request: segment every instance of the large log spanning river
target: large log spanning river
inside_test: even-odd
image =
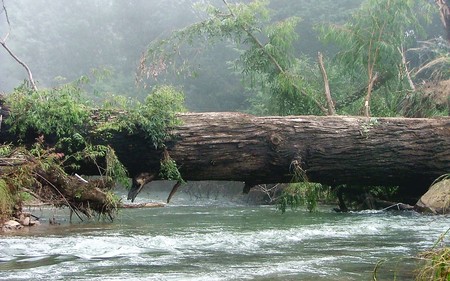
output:
[[[34,210],[35,214],[43,216],[43,221],[54,214],[61,225],[34,227],[20,234],[0,236],[0,280],[316,280],[370,280],[377,262],[384,261],[378,272],[378,280],[410,280],[416,265],[415,257],[419,252],[430,248],[441,234],[450,226],[450,216],[425,216],[410,212],[373,212],[335,213],[325,206],[313,214],[302,210],[282,214],[271,206],[256,206],[223,199],[194,200],[180,193],[175,196],[172,203],[165,208],[149,209],[124,209],[114,223],[96,221],[68,224],[66,214],[58,210]],[[137,200],[149,200],[145,192]]]

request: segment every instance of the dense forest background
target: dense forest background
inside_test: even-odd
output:
[[[219,8],[224,6],[223,1],[173,0],[162,1],[154,0],[114,1],[108,0],[78,1],[66,0],[58,1],[34,0],[36,1],[5,1],[11,26],[8,44],[15,54],[29,65],[40,88],[54,87],[83,77],[89,79],[86,89],[93,99],[104,99],[105,95],[119,95],[143,99],[150,90],[135,84],[137,70],[141,56],[146,50],[150,42],[166,38],[175,30],[205,19],[207,15],[194,7],[197,2],[211,3]],[[229,41],[225,40],[198,52],[189,61],[195,65],[195,75],[175,74],[162,76],[151,82],[150,87],[160,84],[168,83],[176,85],[182,89],[186,96],[186,105],[189,111],[248,111],[258,114],[273,113],[261,109],[262,98],[255,105],[255,101],[262,89],[255,89],[242,82],[242,76],[231,62],[240,56],[242,51]],[[273,0],[269,5],[273,22],[297,15],[301,20],[295,28],[299,36],[293,47],[295,56],[308,63],[307,67],[313,80],[321,81],[316,60],[317,52],[323,52],[326,59],[332,59],[338,51],[338,46],[319,40],[320,26],[324,24],[342,24],[348,20],[353,12],[361,7],[362,0],[319,1],[305,0]],[[26,79],[26,72],[3,49],[0,53],[0,92],[9,93]],[[416,40],[438,37],[444,32],[437,11],[434,11],[432,21],[425,24],[426,33]],[[332,88],[349,82],[336,73],[330,68]],[[3,14],[0,23],[0,30],[3,34],[9,29]],[[345,90],[351,92],[364,86],[365,80],[353,85]]]

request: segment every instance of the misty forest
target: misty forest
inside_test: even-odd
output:
[[[45,1],[1,0],[0,13],[0,225],[0,280],[53,279],[108,280],[118,278],[142,280],[450,280],[449,216],[450,210],[450,0],[249,0]]]

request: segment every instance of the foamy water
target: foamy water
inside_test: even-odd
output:
[[[90,222],[70,224],[65,222],[58,226],[41,226],[20,235],[0,235],[0,280],[255,280],[370,280],[376,264],[382,260],[388,260],[379,272],[389,280],[393,280],[394,273],[408,280],[415,265],[414,256],[420,251],[432,246],[441,233],[450,227],[450,217],[421,216],[414,213],[358,213],[338,214],[325,209],[315,213],[299,211],[282,214],[273,208],[235,205],[224,206],[209,204],[194,206],[176,204],[157,209],[124,210],[114,223],[100,222]],[[65,214],[60,214],[60,220],[66,219]]]

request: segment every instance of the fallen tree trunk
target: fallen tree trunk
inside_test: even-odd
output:
[[[225,113],[188,113],[178,115],[183,123],[172,130],[173,138],[165,143],[169,155],[177,164],[184,179],[193,181],[206,180],[221,180],[246,182],[246,189],[257,184],[290,182],[295,170],[308,180],[334,186],[342,184],[376,186],[400,186],[404,193],[412,197],[418,197],[425,192],[434,179],[450,171],[450,118],[445,117],[429,119],[421,118],[376,118],[337,116],[306,116],[260,117],[238,113]],[[130,134],[125,131],[99,135],[92,129],[91,138],[94,143],[111,145],[132,177],[137,177],[134,184],[144,172],[148,181],[158,179],[160,164],[163,154],[163,150],[155,150],[153,145],[143,133]],[[0,142],[11,141],[15,138],[8,133],[4,122],[0,128]],[[98,167],[82,167],[80,173],[91,174],[98,172]],[[6,106],[0,102],[3,119],[7,118],[9,113]],[[95,119],[98,114],[93,113],[95,124],[103,121]],[[147,182],[141,176],[141,183]]]
[[[422,119],[392,118],[374,118],[339,116],[310,116],[258,117],[237,113],[189,113],[179,115],[183,123],[173,130],[174,139],[165,143],[170,157],[175,160],[184,179],[189,180],[219,180],[242,181],[251,186],[261,183],[279,183],[292,181],[294,166],[301,170],[309,181],[335,186],[340,184],[365,185],[399,186],[411,196],[420,196],[437,177],[450,171],[450,118]],[[158,175],[162,151],[153,149],[143,136],[136,134],[117,133],[107,142],[115,149],[118,156],[133,176],[146,172],[152,175]]]

